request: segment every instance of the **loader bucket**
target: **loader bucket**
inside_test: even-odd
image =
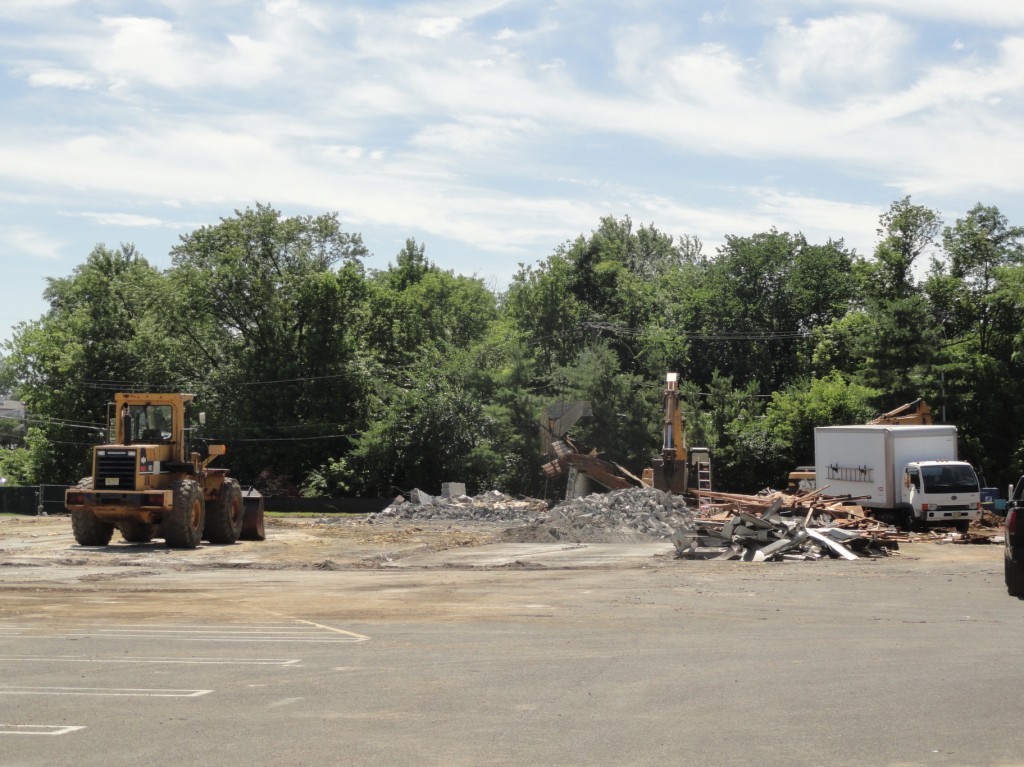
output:
[[[244,513],[243,524],[240,539],[261,541],[265,540],[263,496],[257,491],[250,488],[243,493],[243,505]]]

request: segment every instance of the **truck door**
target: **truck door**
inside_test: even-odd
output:
[[[915,501],[917,495],[922,494],[920,473],[918,468],[908,466],[905,470],[904,483],[903,481],[904,495],[903,501],[913,507],[917,508]]]
[[[1018,481],[1011,494],[1008,502],[1015,507],[1019,507],[1024,499],[1024,476],[1021,476]]]

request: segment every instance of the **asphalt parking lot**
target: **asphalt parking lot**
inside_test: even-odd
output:
[[[316,534],[287,527],[271,528],[267,549],[251,543],[173,553],[156,545],[82,550],[53,521],[0,529],[0,755],[0,765],[397,765],[610,765],[729,764],[1014,765],[1024,763],[1024,735],[1005,720],[1021,704],[1014,650],[1024,628],[1024,603],[1004,594],[999,546],[906,545],[897,556],[875,560],[766,564],[675,561],[662,543],[613,549],[530,545],[528,552],[485,540],[445,549],[429,536],[379,551],[340,536],[325,546],[299,545],[289,536]]]

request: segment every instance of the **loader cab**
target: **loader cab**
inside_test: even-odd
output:
[[[134,443],[167,443],[172,440],[173,430],[173,407],[168,404],[151,404],[131,405],[125,404],[122,408],[121,418],[124,424],[123,428],[125,439],[125,444]]]
[[[191,394],[116,394],[111,415],[114,431],[112,444],[129,445],[133,444],[167,446],[159,449],[160,459],[184,462],[188,460],[188,449],[186,445],[188,408],[195,396]]]

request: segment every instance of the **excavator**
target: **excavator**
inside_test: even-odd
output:
[[[681,494],[688,493],[698,497],[711,491],[711,465],[710,450],[705,447],[688,447],[685,440],[685,420],[679,406],[678,373],[669,372],[666,377],[666,386],[663,393],[664,412],[663,423],[663,440],[660,458],[654,460],[652,467],[644,470],[643,475],[644,484],[664,491]]]
[[[933,421],[930,408],[923,399],[919,398],[881,415],[868,422],[868,425],[932,425]]]
[[[668,372],[663,393],[664,412],[660,455],[637,477],[618,464],[600,457],[596,450],[585,454],[564,434],[579,417],[590,414],[590,402],[564,403],[547,408],[540,422],[542,442],[555,438],[550,444],[555,458],[542,467],[549,477],[556,477],[568,470],[567,499],[584,494],[591,480],[609,490],[637,487],[652,487],[668,492],[695,496],[702,502],[710,500],[712,485],[710,450],[705,447],[688,447],[685,440],[685,422],[679,403],[679,373]]]

